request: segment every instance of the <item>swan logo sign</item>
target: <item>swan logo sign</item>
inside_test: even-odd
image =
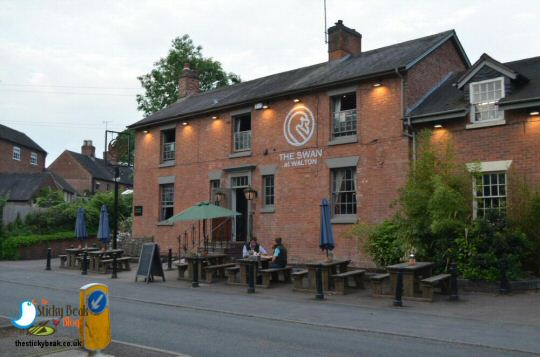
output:
[[[306,106],[296,106],[286,116],[283,129],[285,138],[290,145],[298,147],[305,145],[312,137],[315,130],[315,120],[312,112]]]

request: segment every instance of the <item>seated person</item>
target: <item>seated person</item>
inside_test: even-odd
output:
[[[282,242],[282,238],[279,237],[275,239],[275,245],[273,246],[274,252],[270,266],[270,268],[282,268],[286,267],[287,263],[287,249],[283,246]]]
[[[267,253],[266,249],[260,245],[258,244],[257,239],[256,237],[252,237],[249,243],[244,244],[243,248],[243,252],[242,256],[245,258],[255,254],[261,254],[266,255]]]

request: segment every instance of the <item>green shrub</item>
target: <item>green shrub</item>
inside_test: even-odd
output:
[[[399,236],[401,227],[392,220],[387,220],[382,223],[372,228],[367,234],[366,251],[373,259],[378,266],[384,267],[388,265],[398,263],[406,254],[407,245]]]
[[[18,251],[19,247],[28,246],[42,242],[47,241],[61,240],[74,239],[74,231],[64,231],[62,232],[58,232],[51,234],[32,234],[13,236],[8,237],[4,239],[0,242],[1,246],[0,253],[1,254],[0,259],[4,259],[11,260],[18,259]]]

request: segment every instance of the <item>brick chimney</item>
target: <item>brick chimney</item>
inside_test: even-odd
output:
[[[197,70],[191,70],[189,64],[185,63],[183,69],[179,79],[178,86],[178,92],[179,98],[183,98],[190,95],[196,94],[200,92],[200,86],[198,74]]]
[[[91,157],[95,157],[95,148],[93,145],[92,140],[85,140],[84,139],[83,144],[81,147],[81,154]]]
[[[361,43],[362,35],[354,29],[349,28],[344,25],[342,20],[338,20],[333,27],[328,28],[328,47],[329,61],[340,59],[348,55],[355,55],[361,53]]]

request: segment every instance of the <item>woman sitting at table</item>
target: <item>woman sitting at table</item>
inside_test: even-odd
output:
[[[249,257],[251,255],[255,255],[255,254],[259,255],[261,254],[266,255],[267,253],[266,249],[259,244],[258,245],[257,239],[256,237],[252,237],[249,243],[244,244],[243,249],[243,258]]]
[[[287,249],[283,246],[282,242],[282,238],[279,237],[275,239],[275,245],[273,246],[274,252],[270,266],[270,268],[282,268],[286,267],[287,263]]]

